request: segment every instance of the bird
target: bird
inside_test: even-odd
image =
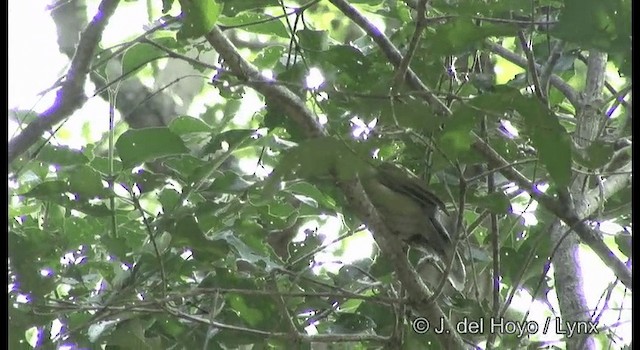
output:
[[[360,173],[360,181],[367,196],[388,229],[410,247],[420,251],[430,258],[435,258],[443,271],[453,259],[451,271],[448,277],[453,287],[459,291],[464,289],[466,273],[463,261],[459,253],[455,248],[451,235],[443,223],[447,218],[448,214],[445,203],[430,191],[426,187],[420,179],[391,163],[385,162],[377,167],[369,167]]]

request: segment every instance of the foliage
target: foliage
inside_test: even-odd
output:
[[[526,225],[520,211],[531,204],[530,197],[513,191],[511,182],[496,174],[497,192],[487,186],[485,160],[473,149],[471,131],[481,135],[492,148],[528,179],[549,185],[549,193],[571,184],[577,172],[600,173],[621,150],[620,141],[631,136],[624,122],[628,111],[615,91],[594,107],[612,117],[602,129],[613,130],[614,139],[603,136],[583,151],[571,141],[580,109],[553,83],[542,100],[530,90],[531,76],[489,49],[492,43],[526,57],[518,41],[518,30],[531,39],[535,63],[544,66],[554,58],[553,43],[560,38],[567,42],[552,72],[572,88],[585,79],[584,50],[597,49],[608,53],[611,85],[618,89],[630,73],[630,1],[537,1],[534,14],[530,1],[431,1],[428,15],[431,19],[409,66],[448,105],[453,115],[443,118],[405,85],[389,94],[396,71],[373,41],[327,1],[295,2],[232,0],[153,1],[153,11],[182,12],[178,25],[169,25],[146,36],[151,42],[131,41],[120,62],[124,79],[155,78],[155,63],[179,59],[195,48],[199,56],[212,49],[200,40],[217,23],[233,35],[245,58],[303,99],[328,131],[325,137],[310,139],[282,106],[260,95],[266,107],[258,106],[249,121],[237,119],[238,107],[255,95],[242,78],[235,77],[226,66],[214,72],[210,62],[189,61],[193,68],[212,77],[199,96],[215,96],[202,114],[176,115],[170,124],[160,127],[109,131],[115,139],[111,149],[105,140],[89,140],[81,150],[51,143],[38,144],[32,156],[10,163],[9,234],[9,349],[28,348],[27,340],[36,339],[39,346],[74,344],[75,348],[200,349],[318,348],[320,342],[333,349],[404,348],[437,348],[437,334],[412,332],[410,320],[418,316],[405,304],[391,262],[374,248],[368,257],[352,260],[348,256],[371,242],[335,180],[352,180],[373,156],[404,165],[430,182],[430,189],[453,207],[464,196],[464,224],[470,231],[468,256],[475,269],[480,291],[451,294],[439,301],[453,319],[479,319],[491,313],[491,228],[487,215],[498,214],[503,301],[518,288],[546,306],[553,284],[545,270],[554,247],[547,233],[556,216],[538,206],[530,209],[538,223]],[[409,1],[351,0],[362,13],[385,24],[383,31],[404,55],[416,26],[414,5]],[[630,191],[621,190],[601,205],[598,215],[630,228]],[[498,348],[540,347],[536,339],[505,334],[498,337]],[[608,245],[630,259],[630,234],[618,234]],[[315,89],[304,84],[312,68],[321,71],[324,81]],[[521,321],[526,315],[519,309],[506,307],[508,320]],[[63,324],[62,337],[48,338],[57,321]],[[464,335],[473,344],[486,340],[486,334]],[[595,337],[606,344],[614,328]],[[549,24],[526,24],[552,17]],[[327,260],[343,260],[334,269]],[[335,258],[320,254],[329,248]]]

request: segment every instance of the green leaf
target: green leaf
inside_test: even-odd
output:
[[[593,170],[601,168],[610,161],[614,151],[613,145],[611,143],[600,140],[595,140],[583,151],[577,151],[573,153],[575,157],[576,162],[583,166]]]
[[[218,2],[224,5],[223,14],[230,17],[234,16],[238,14],[247,10],[260,9],[258,10],[263,11],[265,7],[276,6],[280,6],[278,0],[218,0]]]
[[[21,169],[21,171],[24,175],[20,178],[27,178],[31,176],[32,173],[35,177],[41,181],[46,180],[46,179],[50,172],[49,168],[49,164],[44,162],[37,162],[29,161],[18,167],[15,169]],[[29,186],[34,184],[30,180],[26,183],[20,185],[21,189],[25,185]]]
[[[613,0],[604,2],[596,0],[565,0],[563,9],[559,17],[559,21],[550,32],[555,36],[564,40],[582,45],[584,49],[595,48],[607,52],[621,52],[630,53],[631,43],[631,0]]]
[[[93,169],[107,176],[110,172],[110,162],[108,157],[95,157],[89,164]],[[120,159],[113,159],[113,170],[114,174],[118,173],[122,170],[123,166]]]
[[[32,203],[28,204],[24,203],[20,205],[15,205],[9,206],[9,216],[10,218],[14,218],[19,217],[23,215],[27,215],[35,213],[41,209],[41,207],[40,203]]]
[[[516,111],[524,118],[525,129],[538,153],[540,159],[553,179],[561,187],[568,185],[571,177],[571,166],[572,160],[571,141],[566,130],[559,122],[559,118],[538,100],[532,97],[523,96],[518,89],[506,86],[496,86],[491,93],[484,94],[472,100],[471,104],[477,108],[501,114],[508,112]]]
[[[218,134],[214,136],[211,140],[203,149],[204,154],[214,153],[222,148],[222,143],[225,142],[227,143],[229,149],[238,149],[248,140],[254,135],[256,135],[256,130],[252,129],[233,129]]]
[[[616,65],[618,68],[618,74],[622,77],[630,77],[631,75],[632,61],[632,57],[630,53],[626,54],[620,53],[610,55],[611,59]]]
[[[47,255],[54,252],[55,244],[50,234],[45,234],[42,230],[36,229],[32,229],[25,233],[30,235],[25,237],[13,231],[9,231],[8,238],[8,249],[11,269],[17,277],[18,287],[20,292],[29,295],[31,302],[37,302],[54,288],[55,284],[52,278],[41,276],[39,269],[45,267],[45,262],[37,262],[45,259]],[[37,256],[39,259],[35,260]]]
[[[362,74],[373,73],[367,70],[371,67],[370,58],[364,55],[361,50],[350,45],[332,45],[329,49],[318,53],[317,57],[323,59],[342,71],[352,74]]]
[[[199,287],[206,288],[224,286],[227,288],[234,288],[252,290],[257,290],[260,288],[257,283],[257,279],[244,276],[238,274],[226,267],[214,267],[209,271],[211,271],[202,281],[199,285]]]
[[[164,185],[165,181],[165,176],[161,175],[145,170],[141,170],[137,172],[128,176],[128,181],[126,182],[132,186],[137,186],[137,187],[141,194],[148,193]]]
[[[471,132],[475,123],[475,117],[478,113],[472,109],[466,106],[462,106],[454,112],[452,116],[446,121],[442,134],[440,137],[440,148],[452,158],[457,158],[459,154],[466,152],[470,149],[472,141]]]
[[[507,86],[496,86],[491,93],[486,93],[474,98],[470,103],[473,106],[479,109],[497,113],[498,115],[514,109],[514,101],[523,97],[520,93],[518,89]]]
[[[149,63],[160,58],[167,56],[168,55],[158,48],[148,43],[137,43],[126,51],[122,59],[122,74],[125,75],[132,74],[142,68]]]
[[[253,185],[252,183],[247,181],[242,177],[236,173],[232,171],[225,171],[221,176],[217,176],[211,185],[204,191],[215,194],[230,193],[239,193],[243,192]]]
[[[127,239],[123,237],[114,237],[110,235],[105,234],[100,237],[100,241],[104,246],[109,253],[112,254],[121,259],[124,259],[127,255],[131,253],[131,247],[127,243]]]
[[[268,207],[268,212],[269,214],[282,219],[287,218],[291,213],[295,211],[295,209],[291,204],[284,202],[272,202]]]
[[[367,111],[371,117],[379,117],[380,125],[398,126],[427,132],[435,130],[444,120],[435,117],[423,100],[411,99],[401,102],[394,102],[393,104],[387,99],[374,102],[368,99],[364,99],[352,104],[359,106],[358,111]]]
[[[157,349],[161,347],[161,340],[159,336],[153,337],[145,337],[145,327],[140,319],[130,319],[121,322],[117,325],[116,330],[111,333],[107,338],[108,347],[116,346],[128,348],[133,348],[142,350],[147,349]]]
[[[89,160],[81,151],[72,149],[66,146],[55,146],[48,144],[41,149],[36,158],[36,159],[47,163],[61,166],[65,166],[85,164],[89,162]]]
[[[178,135],[182,135],[192,133],[205,132],[203,133],[211,132],[213,128],[206,123],[200,119],[188,116],[179,116],[170,123],[169,128],[171,131]]]
[[[474,24],[471,18],[467,17],[459,17],[459,18],[437,27],[435,34],[427,35],[428,39],[425,41],[429,43],[432,55],[454,55],[467,52],[472,49],[484,39],[491,37],[512,36],[517,32],[517,27],[510,25],[484,23],[480,26]]]
[[[524,268],[525,270],[521,283],[530,279],[539,279],[544,267],[548,260],[553,248],[552,242],[545,237],[539,237],[549,235],[547,223],[539,223],[535,226],[528,229],[527,235],[522,244],[517,250],[506,247],[501,250],[501,272],[503,270],[506,283],[510,284],[514,283]],[[523,261],[531,255],[533,257],[530,266],[524,266]]]
[[[180,198],[180,194],[176,190],[172,188],[165,188],[158,194],[158,199],[162,205],[163,209],[165,213],[169,213],[177,207],[178,202]]]
[[[274,262],[264,253],[266,255],[261,255],[262,252],[258,252],[249,246],[230,231],[225,231],[225,232],[216,236],[225,240],[232,248],[239,260],[243,260],[252,264],[253,265],[259,264],[261,265],[260,269],[264,269],[268,272],[281,266]]]
[[[193,182],[199,182],[202,178],[202,177],[210,174],[212,166],[216,166],[213,162],[200,159],[189,154],[182,155],[169,157],[163,161],[163,165],[174,171],[177,177],[188,183]]]
[[[255,209],[261,217],[261,221],[267,225],[272,229],[276,228],[283,229],[290,228],[297,217],[299,212],[299,208],[294,208],[289,205],[287,200],[279,196],[277,200],[270,199],[272,200],[261,201],[259,197],[252,201]]]
[[[298,35],[299,44],[303,49],[311,51],[323,51],[328,49],[329,37],[329,32],[322,30],[317,31],[308,29],[304,29],[296,32],[297,37]]]
[[[37,185],[29,191],[20,195],[22,196],[42,199],[45,199],[53,197],[57,197],[67,192],[68,186],[65,181],[57,180],[52,181],[48,181]]]
[[[288,31],[280,19],[261,13],[245,12],[232,17],[220,16],[218,20],[221,25],[224,26],[231,27],[253,33],[279,36],[286,39],[290,37]]]
[[[472,202],[480,207],[488,209],[491,213],[500,214],[511,213],[511,204],[508,198],[504,193],[500,192],[496,192],[488,195],[474,198],[469,202]]]
[[[335,175],[342,179],[352,179],[361,170],[368,166],[364,160],[368,151],[368,145],[354,144],[347,145],[331,137],[320,137],[304,141],[298,146],[286,152],[265,183],[263,193],[264,198],[272,197],[279,188],[281,181],[295,178],[310,179],[320,179]]]
[[[172,7],[175,0],[162,0],[163,7],[162,8],[162,13],[165,14],[170,11]]]
[[[122,134],[118,139],[115,146],[119,156],[122,161],[124,166],[130,168],[143,163],[151,161],[164,156],[188,153],[189,150],[181,139],[167,128],[147,128],[143,129],[131,129]]]
[[[250,307],[247,302],[245,296],[231,293],[226,297],[226,299],[232,309],[245,321],[251,326],[254,327],[264,320],[268,316],[262,313],[258,309]]]
[[[296,182],[287,186],[286,190],[292,193],[302,195],[311,198],[322,205],[324,208],[336,210],[337,209],[335,200],[332,198],[326,195],[313,185],[307,182]]]
[[[221,12],[223,5],[214,0],[179,0],[182,11],[185,16],[183,25],[177,35],[177,39],[183,39],[198,38],[208,34],[216,23]]]
[[[25,338],[24,331],[32,326],[33,319],[29,312],[26,311],[14,306],[12,298],[8,298],[8,335],[8,340],[7,344],[9,349],[21,349],[32,348],[27,343]]]
[[[79,246],[95,240],[95,233],[105,231],[106,229],[105,225],[102,219],[88,216],[82,218],[74,216],[66,218],[65,225],[65,235],[67,238],[68,246],[73,247]]]
[[[570,182],[572,173],[571,168],[572,161],[571,152],[571,141],[565,129],[560,125],[559,120],[553,113],[540,104],[540,102],[532,98],[519,106],[519,113],[525,117],[525,123],[530,131],[531,140],[538,151],[539,157],[541,161],[545,166],[550,175],[556,182],[559,187],[567,186]]]
[[[112,212],[111,210],[107,208],[105,204],[93,204],[86,201],[75,201],[68,198],[66,196],[56,199],[52,199],[52,202],[56,203],[66,208],[76,210],[85,214],[97,217],[101,217],[110,216]]]
[[[9,120],[15,121],[20,123],[23,124],[28,124],[38,119],[38,115],[35,111],[31,110],[12,109],[8,111],[9,116]]]
[[[176,224],[172,232],[173,236],[172,245],[179,247],[186,247],[192,249],[195,259],[203,261],[213,261],[224,258],[229,251],[229,244],[223,239],[219,239],[211,240],[207,239],[197,223],[193,217],[182,217]]]
[[[258,52],[255,58],[252,62],[255,65],[260,68],[265,67],[275,67],[282,57],[286,49],[280,46],[269,46]]]
[[[27,197],[36,198],[56,203],[63,207],[79,211],[91,215],[99,217],[111,215],[111,211],[103,204],[96,204],[90,203],[85,199],[78,200],[76,199],[70,199],[66,194],[72,191],[69,185],[64,181],[57,180],[55,181],[49,181],[39,184],[29,191],[20,195]]]
[[[336,320],[331,324],[327,330],[328,333],[333,334],[346,334],[365,333],[369,332],[376,327],[375,323],[369,318],[365,316],[357,314],[351,313],[342,313],[338,315]]]
[[[372,323],[374,328],[378,334],[383,333],[383,329],[381,329],[384,325],[388,325],[393,324],[393,313],[389,310],[388,306],[383,305],[374,303],[361,302],[357,309],[357,313],[366,317],[367,320]]]
[[[155,245],[151,242],[146,242],[142,248],[142,252],[156,256],[156,247],[159,254],[162,255],[165,251],[170,245],[171,239],[171,234],[165,231],[160,235],[155,237]]]
[[[619,234],[615,236],[615,241],[618,247],[618,248],[626,257],[631,258],[632,254],[631,256],[632,250],[631,251],[632,243],[632,236],[628,234]]]
[[[98,196],[104,196],[109,193],[102,182],[102,175],[89,166],[83,165],[84,166],[75,167],[68,176],[68,190],[73,193],[88,197],[87,199]]]

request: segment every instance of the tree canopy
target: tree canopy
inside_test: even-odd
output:
[[[497,349],[630,349],[631,243],[631,1],[415,0],[165,0],[159,1],[65,0],[52,3],[48,9],[57,29],[57,47],[70,61],[63,74],[44,94],[56,95],[51,105],[36,110],[22,106],[7,111],[19,131],[9,139],[8,285],[9,348],[200,349]],[[460,292],[447,284],[445,272],[400,241],[361,188],[360,172],[381,162],[394,163],[411,172],[444,203],[449,214],[446,225],[466,263],[466,283]],[[118,32],[112,21],[133,11],[146,12],[147,25],[134,32]],[[109,107],[97,112],[86,107],[89,100],[104,100]],[[109,30],[119,33],[115,45],[103,39]],[[81,135],[70,144],[65,129]]]

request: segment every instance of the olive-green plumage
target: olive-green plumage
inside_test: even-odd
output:
[[[445,204],[425,187],[420,179],[408,173],[389,163],[385,163],[377,168],[371,168],[361,173],[360,178],[364,189],[371,202],[391,232],[397,235],[412,248],[418,249],[429,255],[434,256],[443,264],[448,264],[453,256],[453,265],[448,279],[456,289],[460,290],[464,287],[465,273],[464,265],[460,256],[454,249],[453,243],[449,233],[442,223],[443,217],[447,213]]]

